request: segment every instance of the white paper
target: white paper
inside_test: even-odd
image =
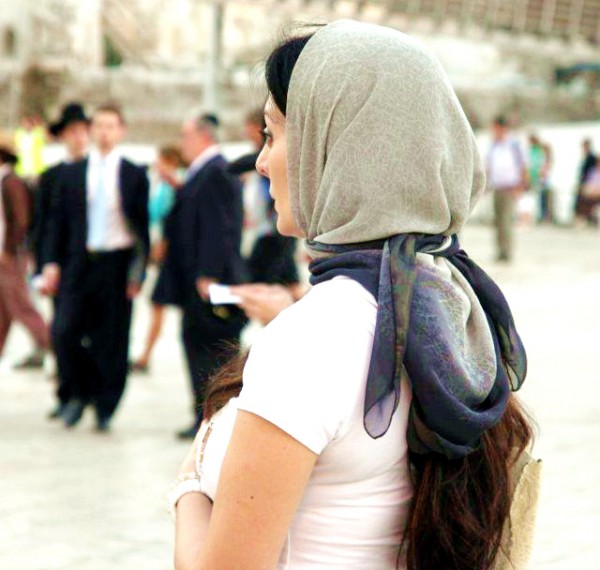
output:
[[[211,284],[208,289],[210,301],[213,305],[240,304],[242,300],[239,296],[232,294],[229,286],[217,284]]]

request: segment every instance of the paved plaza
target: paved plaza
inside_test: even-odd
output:
[[[173,525],[165,509],[165,494],[189,445],[176,440],[173,432],[188,425],[191,419],[189,389],[184,372],[176,311],[168,312],[164,332],[158,344],[149,376],[131,376],[128,389],[108,436],[93,432],[94,418],[89,411],[79,426],[69,431],[45,417],[53,402],[53,385],[42,373],[12,372],[9,364],[29,351],[29,339],[17,327],[11,334],[6,357],[0,368],[0,570],[167,570],[172,567]],[[530,373],[521,393],[539,428],[535,454],[544,459],[544,481],[531,570],[597,570],[600,566],[600,312],[600,231],[545,227],[520,228],[517,259],[511,266],[494,265],[491,229],[482,225],[468,228],[463,237],[464,248],[493,275],[507,295],[529,354]],[[137,356],[143,343],[149,314],[145,298],[136,305],[132,354]]]

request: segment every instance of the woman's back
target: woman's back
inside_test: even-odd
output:
[[[365,390],[376,316],[376,301],[361,285],[349,279],[341,277],[314,287],[307,296],[283,313],[264,330],[253,346],[244,373],[244,387],[239,397],[229,404],[260,416],[282,429],[319,456],[300,505],[289,531],[287,543],[282,554],[281,567],[293,570],[322,567],[352,569],[387,570],[396,566],[412,493],[407,460],[406,425],[411,396],[408,384],[403,382],[400,403],[387,433],[379,439],[373,439],[364,431],[363,420]],[[226,408],[217,418],[205,452],[203,474],[209,495],[215,492],[220,463],[231,429],[217,425],[220,420],[233,425],[236,414]]]

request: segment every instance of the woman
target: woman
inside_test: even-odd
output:
[[[306,238],[311,255],[312,291],[269,323],[252,347],[241,377],[235,365],[221,375],[207,397],[206,421],[182,467],[170,499],[176,518],[176,569],[369,569],[489,569],[495,562],[511,504],[510,471],[531,437],[528,425],[509,393],[525,379],[525,355],[504,298],[487,276],[458,248],[454,234],[460,229],[485,183],[482,166],[470,127],[439,63],[416,41],[391,29],[341,20],[318,30],[314,35],[288,40],[274,51],[267,62],[266,77],[270,95],[265,108],[267,142],[256,164],[260,173],[269,177],[281,234]]]
[[[181,182],[183,162],[178,148],[171,145],[160,147],[156,162],[156,172],[158,179],[153,188],[148,205],[151,234],[153,239],[152,260],[161,267],[165,257],[167,245],[167,219],[175,200],[175,193]],[[153,349],[160,335],[164,318],[164,307],[169,304],[177,304],[173,291],[173,286],[166,272],[161,270],[151,298],[152,303],[151,320],[144,350],[141,356],[131,365],[131,369],[136,372],[147,373]]]

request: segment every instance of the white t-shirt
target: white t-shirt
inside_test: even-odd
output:
[[[202,488],[211,498],[215,497],[220,469],[238,408],[249,411],[276,425],[319,456],[289,533],[279,568],[293,570],[328,568],[350,570],[389,570],[398,568],[399,549],[413,491],[409,476],[406,436],[407,420],[411,397],[410,387],[404,379],[402,383],[400,403],[387,433],[379,439],[372,439],[363,428],[364,397],[376,319],[376,301],[361,285],[347,278],[339,277],[314,287],[304,298],[282,313],[263,330],[253,345],[244,372],[244,386],[239,398],[232,400],[214,419],[212,432],[207,442],[202,469]]]
[[[488,157],[488,173],[489,181],[493,188],[501,190],[514,188],[522,183],[522,169],[524,166],[524,159],[518,143],[515,139],[509,137],[501,141],[495,141],[490,150]]]

